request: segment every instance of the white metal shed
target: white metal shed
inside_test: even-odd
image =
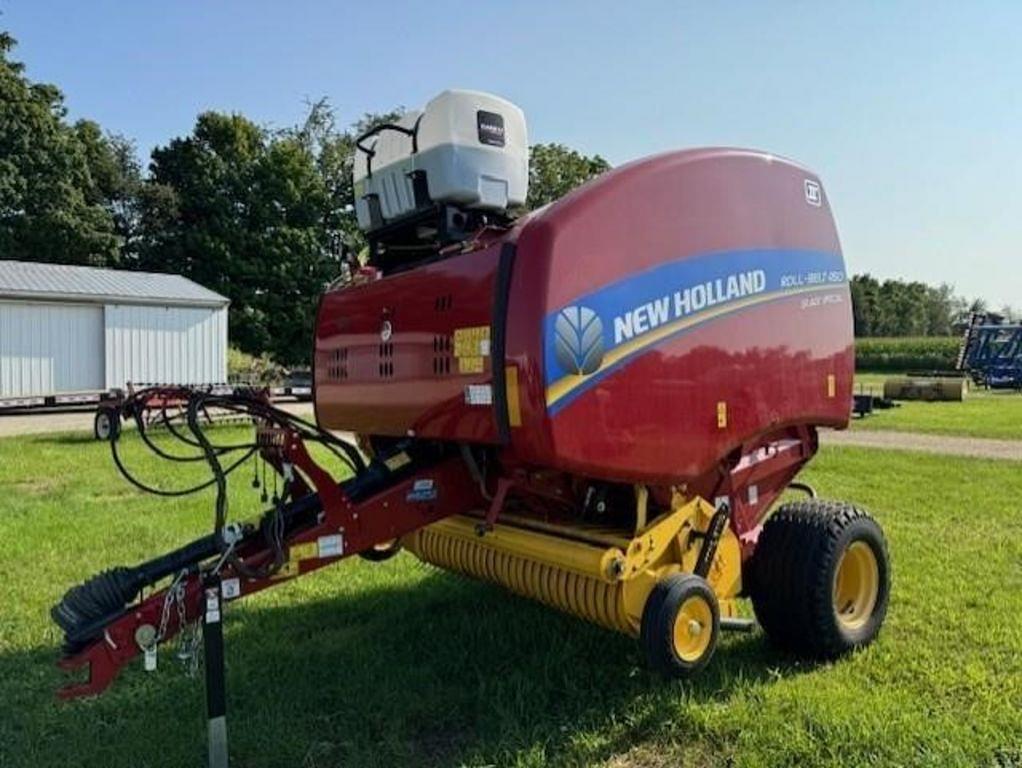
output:
[[[124,387],[128,382],[190,384],[226,381],[228,299],[181,276],[7,260],[0,260],[0,398],[31,397],[74,392],[95,392]]]

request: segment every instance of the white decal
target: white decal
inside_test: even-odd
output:
[[[485,385],[468,385],[465,389],[465,402],[469,405],[492,405],[492,387],[487,384]]]
[[[226,600],[234,599],[240,596],[240,580],[236,577],[223,580],[221,588],[223,597]]]
[[[322,558],[339,556],[343,554],[343,538],[341,534],[320,536],[317,541],[318,543],[318,557]]]
[[[805,179],[804,184],[805,198],[807,203],[815,207],[820,207],[822,203],[822,192],[819,183],[811,179]]]

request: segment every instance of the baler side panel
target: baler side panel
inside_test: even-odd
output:
[[[727,150],[704,150],[660,156],[612,171],[545,210],[524,226],[518,241],[508,326],[508,359],[526,371],[522,430],[511,430],[513,444],[522,460],[590,476],[660,484],[692,480],[712,471],[734,449],[787,425],[845,426],[848,418],[853,369],[850,299],[841,251],[827,201],[817,177],[796,165],[757,153]]]
[[[363,285],[352,286],[326,294],[320,306],[316,332],[315,395],[317,416],[322,426],[372,435],[403,436],[412,433],[420,437],[487,443],[499,443],[500,431],[492,403],[492,356],[493,322],[501,247],[497,246],[455,256]]]

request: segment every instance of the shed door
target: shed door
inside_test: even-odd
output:
[[[222,382],[226,380],[227,326],[227,308],[201,308],[158,306],[107,305],[105,319],[106,380],[109,387],[123,387],[130,382],[135,384],[158,383],[183,385]]]
[[[0,396],[15,397],[82,391],[104,390],[103,311],[102,306],[19,302],[0,302]]]

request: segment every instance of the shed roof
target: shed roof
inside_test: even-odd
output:
[[[0,260],[0,298],[5,298],[102,303],[165,304],[188,306],[225,306],[230,302],[227,298],[180,275],[119,270],[92,267],[6,260]]]

